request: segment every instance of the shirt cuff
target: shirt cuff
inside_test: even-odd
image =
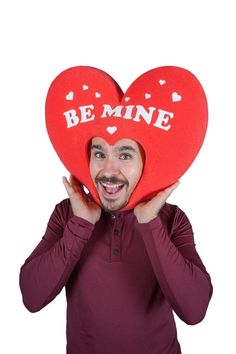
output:
[[[90,237],[94,228],[94,225],[88,221],[82,218],[75,216],[73,216],[67,223],[66,227],[68,231],[74,235],[75,236],[85,241],[87,241]]]
[[[160,217],[159,216],[155,218],[154,219],[147,223],[138,223],[138,221],[137,221],[139,229],[143,232],[148,231],[152,231],[156,229],[159,229],[163,227],[162,222]]]

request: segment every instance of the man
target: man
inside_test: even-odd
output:
[[[160,193],[149,201],[140,203],[132,210],[120,211],[127,203],[131,195],[141,178],[145,157],[141,147],[132,139],[122,139],[111,145],[101,138],[97,137],[92,139],[90,150],[90,174],[98,192],[102,208],[95,203],[90,196],[85,194],[79,182],[72,175],[69,182],[64,176],[63,182],[70,198],[57,205],[49,221],[45,235],[21,269],[20,282],[25,306],[32,312],[38,311],[48,304],[65,286],[67,299],[67,354],[180,354],[181,350],[178,342],[173,314],[173,310],[184,321],[189,324],[196,324],[204,318],[212,292],[212,288],[210,278],[195,249],[192,228],[186,216],[178,207],[165,203],[168,197],[177,186],[178,182]]]

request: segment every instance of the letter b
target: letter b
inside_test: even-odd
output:
[[[66,119],[67,124],[67,128],[70,128],[78,124],[79,123],[79,119],[77,115],[76,116],[76,112],[73,108],[72,110],[67,111],[63,113]]]

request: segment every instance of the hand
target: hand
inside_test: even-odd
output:
[[[172,192],[176,189],[180,182],[179,181],[174,184],[157,194],[154,198],[147,202],[143,202],[137,205],[134,209],[134,213],[139,223],[147,223],[157,217],[159,212]]]
[[[101,208],[93,201],[89,199],[83,189],[82,185],[76,178],[71,175],[70,176],[69,182],[66,177],[63,177],[63,183],[70,199],[71,205],[74,215],[82,218],[94,224],[100,219],[101,213]]]

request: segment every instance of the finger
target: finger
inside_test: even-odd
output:
[[[179,186],[180,182],[178,181],[172,185],[165,190],[166,191],[168,196],[170,196],[171,193]]]
[[[76,183],[76,180],[74,176],[70,174],[69,179],[70,183],[72,187],[75,187]]]
[[[63,176],[63,183],[68,195],[70,196],[71,195],[74,193],[74,189],[73,188],[65,176]]]
[[[165,202],[166,203],[167,200],[175,189],[177,188],[180,182],[179,181],[177,182],[164,190],[164,191],[161,192],[159,196],[160,196],[160,202],[163,206]]]
[[[178,186],[180,183],[178,180],[177,182],[169,187],[168,187],[162,191],[157,194],[152,200],[153,203],[157,203],[161,206],[164,205],[164,204],[171,194]]]
[[[81,194],[85,194],[82,192],[84,192],[83,188],[83,184],[72,175],[70,175],[70,181],[71,185],[74,189],[75,191],[80,193]]]

